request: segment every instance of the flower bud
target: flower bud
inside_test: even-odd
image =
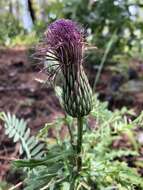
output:
[[[73,117],[81,117],[89,114],[92,108],[92,91],[90,86],[86,75],[83,69],[83,58],[85,47],[85,37],[83,29],[76,23],[70,20],[65,19],[61,19],[51,23],[45,33],[45,37],[42,45],[39,50],[40,55],[44,57],[45,60],[53,61],[54,71],[55,72],[49,72],[49,77],[54,79],[59,71],[59,69],[62,74],[62,84],[63,92],[62,96],[65,109],[67,113]],[[56,64],[56,69],[55,67]]]

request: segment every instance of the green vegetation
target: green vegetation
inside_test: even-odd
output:
[[[77,189],[95,189],[100,190],[105,189],[132,190],[137,188],[142,190],[143,186],[143,182],[138,172],[140,163],[136,158],[140,156],[139,150],[140,146],[135,137],[136,133],[135,130],[137,126],[142,128],[143,124],[143,116],[142,112],[137,118],[132,111],[125,108],[112,112],[107,109],[107,103],[100,103],[95,96],[94,108],[90,116],[86,117],[84,120],[84,125],[83,148],[82,152],[83,156],[83,166],[79,176],[76,181],[76,185]],[[72,130],[73,138],[76,138],[76,120],[69,116],[65,117],[61,117],[57,119],[52,123],[47,123],[44,128],[41,129],[37,135],[37,140],[42,141],[45,145],[45,156],[39,159],[36,156],[31,159],[14,161],[13,165],[19,168],[23,167],[26,178],[24,182],[25,186],[25,190],[44,189],[55,189],[68,190],[71,182],[71,176],[74,171],[73,165],[75,152],[71,146],[71,139],[68,134],[63,134],[67,137],[61,137],[61,128],[64,126],[68,126]],[[20,123],[25,121],[16,119],[14,115],[6,114],[2,114],[2,120],[4,121],[6,130],[5,131],[6,134],[12,134],[13,142],[21,129]],[[126,147],[112,148],[114,143],[122,139],[123,135],[128,136],[128,143],[130,144],[130,148]],[[129,156],[136,159],[134,167],[128,167],[128,163],[125,162],[125,158]],[[47,138],[47,134],[50,129],[54,129],[56,136]],[[27,156],[26,148],[30,152],[32,151],[29,145],[27,148],[20,140],[22,149]],[[27,139],[27,145],[32,139],[26,129],[24,134]],[[39,154],[44,152],[40,149],[35,147],[34,150]],[[92,118],[93,126],[89,125],[91,118]],[[130,120],[133,115],[135,119]]]
[[[21,177],[22,185],[24,190],[120,190],[143,190],[143,180],[140,172],[143,166],[141,151],[141,144],[139,143],[137,130],[142,129],[143,125],[143,111],[137,114],[131,109],[124,107],[121,109],[108,110],[108,102],[100,102],[94,92],[100,81],[101,72],[106,67],[109,76],[111,73],[119,76],[119,81],[113,78],[113,82],[119,83],[117,90],[111,87],[111,84],[106,84],[111,96],[121,96],[128,95],[131,92],[142,92],[142,75],[137,73],[133,66],[133,77],[129,77],[130,62],[134,59],[142,62],[143,54],[143,4],[142,0],[59,0],[43,0],[39,4],[37,0],[27,0],[29,13],[31,22],[31,28],[26,28],[22,20],[23,5],[18,0],[10,1],[1,0],[0,5],[0,46],[8,48],[19,46],[26,46],[28,50],[28,56],[34,53],[35,49],[33,48],[41,39],[43,32],[50,23],[60,18],[70,19],[82,24],[85,29],[85,36],[87,36],[86,57],[87,66],[93,75],[97,73],[92,82],[93,86],[93,98],[94,102],[93,109],[87,117],[89,108],[86,115],[81,115],[86,112],[83,108],[89,105],[89,96],[91,99],[90,105],[92,108],[92,99],[85,74],[79,80],[83,85],[79,91],[83,90],[81,94],[76,91],[79,101],[75,102],[72,93],[75,85],[74,76],[76,70],[72,73],[73,66],[68,70],[64,85],[65,95],[59,86],[55,88],[60,100],[67,113],[71,115],[60,116],[51,123],[46,123],[35,136],[31,135],[25,119],[18,119],[15,115],[8,112],[0,112],[0,118],[6,134],[14,143],[20,142],[19,151],[20,159],[16,160],[12,162],[12,169],[20,170],[22,173]],[[65,65],[55,59],[54,51],[48,51],[46,55],[47,61],[43,64],[46,71],[49,72],[54,79],[58,71]],[[0,182],[0,190],[6,190],[13,185],[4,182]],[[14,67],[24,67],[23,62],[18,60]],[[53,136],[49,136],[50,131],[54,131]],[[63,62],[65,53],[61,53],[62,59]],[[51,64],[54,58],[57,64]],[[138,70],[143,67],[139,64]],[[142,98],[142,93],[138,96]],[[127,100],[131,97],[127,96]],[[126,100],[126,97],[121,98]],[[34,62],[36,60],[29,60]],[[13,76],[13,72],[10,76]]]

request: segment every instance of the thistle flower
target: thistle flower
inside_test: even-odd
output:
[[[63,85],[62,83],[63,91],[63,95],[62,95],[65,111],[70,115],[74,117],[81,117],[88,114],[92,108],[92,92],[86,75],[83,69],[83,60],[85,45],[85,39],[84,30],[76,23],[70,20],[65,19],[61,19],[51,23],[45,33],[43,42],[40,47],[38,51],[40,56],[44,58],[45,61],[49,61],[49,60],[53,62],[53,64],[47,67],[48,74],[50,79],[54,79],[59,71],[62,73],[62,77]],[[51,67],[55,68],[53,70],[49,69]]]

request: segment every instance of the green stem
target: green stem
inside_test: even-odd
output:
[[[83,117],[81,117],[77,119],[78,123],[78,127],[77,142],[77,171],[79,174],[80,169],[81,171],[82,163],[81,151],[82,149],[82,143],[83,129]]]
[[[101,62],[96,76],[93,86],[93,91],[95,91],[95,89],[99,80],[101,73],[102,70],[105,62],[110,51],[114,42],[116,41],[117,37],[116,32],[118,31],[115,30],[112,36],[111,37],[111,38],[107,44],[107,46],[104,53],[103,58],[102,57]]]
[[[74,150],[74,140],[73,133],[72,133],[70,124],[66,121],[67,127],[70,137],[70,141],[71,145],[73,148]]]
[[[77,128],[78,126],[77,133],[77,146],[76,144],[77,157],[76,168],[77,168],[75,172],[73,172],[72,178],[70,186],[70,190],[74,190],[75,188],[75,184],[76,178],[77,178],[80,171],[82,167],[82,159],[81,154],[82,148],[82,144],[83,128],[83,117],[79,117],[81,118],[77,118]]]
[[[75,188],[76,175],[74,174],[72,177],[72,179],[70,185],[70,189],[68,190],[74,190]]]

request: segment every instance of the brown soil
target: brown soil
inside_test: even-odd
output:
[[[58,100],[55,96],[52,88],[46,86],[36,81],[35,78],[46,80],[46,75],[40,71],[35,63],[30,63],[27,58],[27,53],[26,49],[22,47],[10,49],[1,49],[0,52],[0,111],[4,111],[14,113],[17,117],[27,119],[28,125],[31,129],[32,133],[36,133],[45,123],[51,121],[55,117],[62,113],[62,111]],[[9,161],[14,158],[18,157],[18,144],[14,145],[4,134],[2,124],[0,126],[0,181],[8,177],[9,175],[9,167],[10,169]]]

